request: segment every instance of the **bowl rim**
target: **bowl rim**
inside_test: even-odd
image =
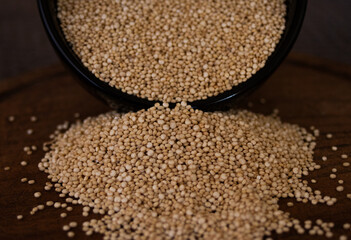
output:
[[[286,57],[292,48],[300,32],[306,11],[308,0],[286,0],[287,8],[286,25],[283,34],[274,51],[268,58],[264,67],[259,70],[251,77],[244,82],[232,87],[231,89],[207,98],[188,102],[192,107],[200,109],[212,108],[237,98],[251,91],[266,81],[271,74],[276,70]],[[107,83],[99,79],[83,64],[78,56],[74,52],[65,38],[61,29],[58,30],[54,21],[54,17],[59,21],[56,15],[52,16],[52,12],[50,9],[50,3],[56,6],[57,0],[37,0],[38,7],[41,18],[48,37],[59,56],[80,78],[86,84],[90,86],[116,100],[136,106],[146,108],[153,106],[157,102],[162,103],[158,100],[153,101],[126,93],[121,90],[111,86]],[[292,17],[292,19],[287,18]]]

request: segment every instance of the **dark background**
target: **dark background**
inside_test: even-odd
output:
[[[35,0],[0,0],[0,79],[10,77],[30,70],[59,62],[45,34],[38,14]],[[293,51],[313,55],[322,58],[351,65],[351,0],[310,0],[303,28]]]

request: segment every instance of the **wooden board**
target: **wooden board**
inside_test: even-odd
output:
[[[102,103],[91,96],[75,82],[67,71],[61,66],[54,66],[0,82],[0,240],[43,239],[65,239],[66,235],[62,230],[62,226],[72,221],[82,222],[88,219],[81,216],[81,206],[75,206],[73,211],[68,213],[68,218],[60,218],[61,209],[48,208],[33,215],[29,215],[30,210],[36,205],[45,203],[47,200],[62,201],[54,191],[44,192],[43,187],[47,180],[46,175],[38,170],[37,165],[43,155],[41,150],[36,151],[33,155],[29,156],[23,151],[23,147],[33,145],[40,146],[54,130],[57,125],[67,120],[74,121],[74,113],[79,112],[82,118],[95,115],[110,110]],[[268,81],[247,100],[253,103],[252,111],[270,113],[275,108],[280,109],[280,115],[284,121],[298,124],[308,128],[312,125],[320,129],[322,136],[318,138],[315,159],[323,168],[310,174],[306,179],[315,179],[319,182],[310,185],[324,194],[339,198],[337,204],[331,207],[319,204],[315,205],[298,203],[293,200],[285,199],[281,200],[281,209],[290,212],[292,216],[302,220],[309,219],[314,220],[319,219],[335,222],[336,226],[333,230],[337,239],[340,234],[351,235],[351,231],[342,230],[342,223],[351,222],[351,200],[346,198],[346,193],[351,193],[351,167],[343,167],[340,155],[344,153],[350,155],[348,161],[351,162],[351,71],[348,67],[334,64],[304,56],[291,55]],[[293,230],[286,234],[273,236],[277,239],[311,239],[315,238],[308,235],[299,236]],[[337,168],[337,179],[344,179],[344,192],[336,192],[337,181],[329,178],[332,168]],[[80,229],[81,225],[75,230],[77,239],[86,239],[85,234]],[[23,176],[36,181],[34,185],[19,182]],[[37,199],[32,196],[37,191],[43,191],[43,196]],[[15,122],[11,123],[6,119],[11,115],[16,116]],[[38,121],[33,123],[29,120],[32,115],[38,116]],[[287,200],[295,203],[294,207],[286,207]],[[25,168],[19,164],[24,160],[30,163]],[[325,133],[332,133],[334,137],[326,140]],[[333,145],[339,146],[337,152],[330,151]],[[24,215],[24,219],[19,221],[15,218],[19,214]],[[33,129],[34,133],[30,135],[25,134],[27,129]],[[100,235],[95,235],[87,239],[102,239]],[[325,163],[321,159],[323,155],[329,157]],[[259,103],[261,98],[265,98],[267,102],[263,104]],[[5,166],[11,166],[10,171],[4,171]],[[99,217],[91,215],[87,218]]]

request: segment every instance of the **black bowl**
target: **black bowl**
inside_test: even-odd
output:
[[[69,44],[66,40],[60,26],[59,20],[57,17],[57,7],[56,9],[57,0],[38,0],[39,11],[45,28],[51,42],[60,57],[78,77],[81,83],[91,92],[108,103],[111,107],[115,108],[122,105],[132,107],[135,109],[147,108],[153,106],[156,101],[151,101],[132,95],[123,92],[115,88],[100,80],[83,65],[79,57],[73,51]],[[195,108],[206,110],[220,109],[224,106],[234,102],[256,88],[267,79],[282,62],[290,51],[300,31],[306,10],[307,0],[286,0],[287,7],[286,24],[285,30],[280,41],[277,45],[275,50],[267,60],[265,66],[245,82],[233,87],[232,89],[206,99],[194,101],[189,103]]]

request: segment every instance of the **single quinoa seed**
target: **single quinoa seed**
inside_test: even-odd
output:
[[[73,221],[69,223],[69,226],[72,228],[74,228],[78,226],[78,223]]]
[[[29,180],[28,183],[30,185],[34,184],[35,182],[35,180]]]
[[[339,193],[340,192],[344,191],[344,187],[340,185],[341,186],[337,186],[336,189]]]
[[[21,178],[21,182],[24,183],[28,181],[28,179],[26,178]]]
[[[348,155],[346,154],[342,154],[341,157],[343,159],[347,159],[348,157]]]
[[[15,116],[12,116],[12,115],[8,117],[8,122],[12,123],[13,122],[15,121]]]
[[[33,129],[27,129],[26,133],[28,134],[26,135],[32,135],[34,131]]]
[[[350,223],[345,223],[344,222],[343,227],[345,230],[351,229],[351,227]]]
[[[69,231],[68,233],[67,231],[67,235],[69,238],[73,238],[75,235],[75,233],[73,231]]]
[[[30,119],[31,122],[37,122],[38,118],[35,116],[31,116]]]
[[[17,215],[17,219],[20,220],[22,220],[23,219],[23,215]]]
[[[34,195],[35,198],[37,198],[41,197],[41,192],[35,192]]]
[[[194,101],[217,95],[247,80],[262,68],[280,40],[285,28],[286,5],[283,0],[272,0],[268,1],[252,0],[249,5],[246,1],[233,1],[229,0],[215,1],[178,0],[174,1],[162,0],[142,0],[136,1],[104,0],[76,1],[58,0],[58,14],[65,37],[85,66],[98,78],[112,86],[125,92],[139,97],[166,102]]]
[[[338,150],[337,146],[333,146],[331,147],[332,151],[337,151]]]

